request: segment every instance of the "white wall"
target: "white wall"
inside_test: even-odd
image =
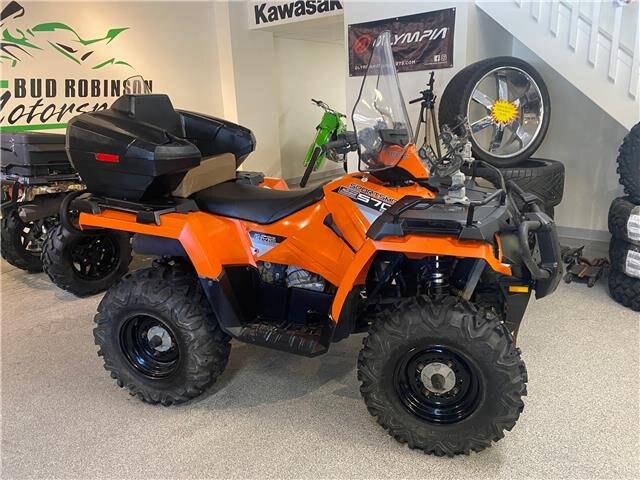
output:
[[[276,73],[279,93],[278,112],[282,170],[282,177],[290,179],[300,177],[304,174],[303,162],[308,148],[315,134],[315,129],[323,115],[323,110],[311,103],[311,98],[321,99],[338,111],[345,112],[346,104],[344,77],[345,73],[343,59],[344,47],[338,44],[278,37],[274,39]],[[322,171],[334,171],[341,168],[333,162],[326,161]]]
[[[520,42],[514,41],[513,55],[531,63],[541,74],[549,90],[551,99],[551,120],[547,136],[541,147],[536,153],[537,157],[558,160],[564,163],[566,170],[565,194],[562,204],[556,208],[556,219],[558,224],[565,228],[563,233],[580,238],[602,240],[608,238],[607,216],[610,203],[616,197],[622,195],[616,171],[616,160],[619,146],[628,131]]]
[[[274,41],[272,32],[248,29],[248,9],[245,1],[231,1],[228,8],[231,43],[227,48],[231,48],[237,112],[237,121],[252,130],[257,140],[257,148],[244,162],[242,168],[246,170],[262,171],[269,175],[277,176],[281,173],[279,128],[277,119],[278,97],[278,88],[276,79]]]

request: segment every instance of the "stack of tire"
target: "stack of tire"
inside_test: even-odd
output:
[[[526,192],[536,195],[542,202],[546,213],[553,218],[555,208],[562,200],[564,190],[565,168],[560,161],[532,157],[543,141],[549,125],[551,108],[548,90],[540,74],[528,63],[513,57],[497,57],[480,61],[470,65],[455,75],[442,93],[439,110],[439,122],[441,129],[446,125],[456,133],[461,133],[460,119],[465,118],[470,128],[472,149],[475,158],[486,162],[499,169],[506,182],[512,180]],[[479,165],[474,166],[476,175],[497,185],[498,177],[494,169]],[[520,198],[513,198],[518,203]]]
[[[640,311],[640,124],[636,124],[624,140],[619,150],[617,171],[626,196],[615,199],[611,205],[608,218],[609,230],[612,235],[609,252],[611,267],[609,274],[609,287],[611,296],[619,303],[636,311]]]

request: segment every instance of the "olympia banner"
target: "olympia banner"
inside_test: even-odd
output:
[[[455,8],[441,10],[363,23],[349,25],[348,31],[349,51],[349,70],[350,76],[361,76],[365,74],[374,43],[379,34],[387,30],[391,31],[391,43],[396,65],[398,72],[406,72],[453,67],[453,59],[455,15]]]

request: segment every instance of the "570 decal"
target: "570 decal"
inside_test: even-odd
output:
[[[342,186],[338,188],[336,192],[350,198],[356,203],[362,206],[375,210],[380,213],[385,212],[396,200],[379,193],[356,184],[352,184],[347,187]]]

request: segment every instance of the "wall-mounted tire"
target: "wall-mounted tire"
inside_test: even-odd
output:
[[[640,246],[634,245],[618,239],[612,239],[609,250],[609,255],[612,269],[616,270],[623,273],[627,276],[640,279]]]
[[[564,164],[558,161],[535,158],[531,158],[523,161],[520,165],[513,167],[497,167],[503,175],[505,182],[512,180],[526,192],[534,194],[542,200],[545,207],[553,207],[559,205],[563,199],[565,180],[565,169]],[[499,187],[499,178],[495,170],[479,164],[470,168],[466,166],[465,173],[470,175],[475,167],[477,176],[484,178]],[[521,203],[518,196],[515,202]]]
[[[608,216],[608,224],[609,230],[613,237],[640,247],[640,206],[632,202],[629,197],[621,197],[614,200],[611,205]]]
[[[68,230],[61,223],[49,231],[44,243],[42,257],[42,264],[44,270],[55,285],[80,297],[92,295],[106,290],[126,273],[132,258],[130,237],[129,233],[107,230],[100,230],[93,234],[89,235],[85,232],[79,233]]]
[[[452,128],[457,127],[459,116],[465,117],[472,128],[471,141],[475,158],[482,159],[496,166],[504,167],[517,165],[534,154],[545,138],[549,125],[551,109],[550,98],[545,82],[537,71],[528,63],[514,57],[497,57],[480,61],[468,66],[456,74],[442,93],[439,109],[439,123],[441,127],[447,125]],[[504,100],[516,107],[517,115],[508,121],[498,122],[495,118],[497,100]],[[503,99],[498,89],[499,78],[512,79],[511,88],[507,87],[506,99]],[[500,145],[492,150],[492,143],[496,138],[495,133],[502,124],[508,137],[502,134]],[[489,88],[492,76],[496,76],[495,91],[483,92]],[[475,117],[482,117],[484,111],[488,120],[480,123]],[[523,120],[525,109],[529,120],[525,127]],[[491,142],[485,142],[489,132]],[[472,97],[481,98],[482,102],[472,99]],[[510,98],[510,94],[519,98]],[[535,122],[531,119],[535,113]],[[526,88],[526,81],[531,87]],[[478,95],[478,91],[485,96]],[[491,132],[486,131],[491,128]]]
[[[609,273],[608,281],[610,294],[615,301],[635,311],[640,312],[640,279],[630,277],[619,271],[611,269]]]
[[[640,204],[640,123],[634,126],[624,140],[619,150],[619,154],[617,159],[619,179],[624,188],[625,192],[635,204]]]

